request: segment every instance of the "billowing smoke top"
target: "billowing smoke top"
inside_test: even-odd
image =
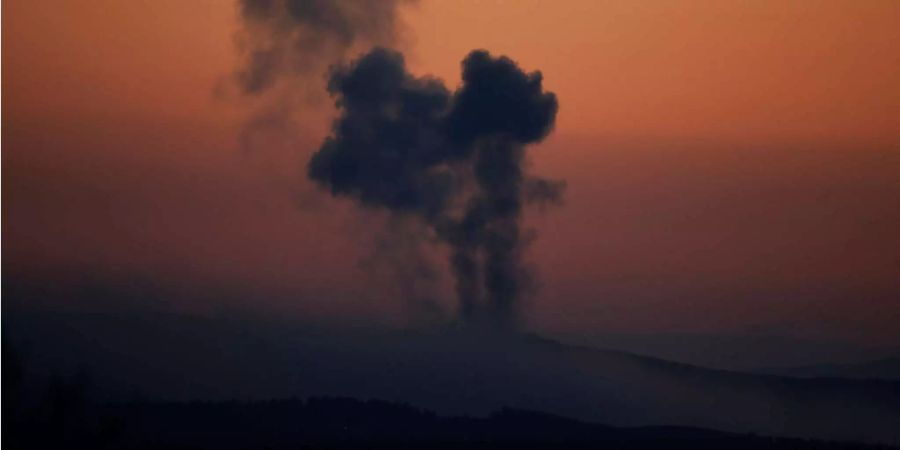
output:
[[[336,194],[354,196],[364,204],[380,206],[399,211],[412,210],[437,213],[442,210],[451,192],[451,180],[447,173],[432,169],[452,156],[453,150],[448,144],[442,129],[450,98],[449,91],[437,80],[414,78],[406,72],[402,55],[388,50],[376,49],[348,67],[340,68],[334,72],[329,83],[329,89],[343,113],[334,126],[333,132],[309,162],[309,175]]]
[[[461,318],[465,321],[509,326],[514,322],[517,302],[529,283],[520,259],[525,239],[519,225],[523,204],[532,201],[554,201],[559,199],[563,183],[524,176],[524,145],[542,140],[552,129],[558,105],[554,94],[543,91],[540,72],[525,73],[507,57],[494,58],[484,50],[473,51],[462,61],[462,84],[452,95],[440,80],[408,74],[402,54],[378,47],[356,61],[333,70],[328,87],[341,113],[330,134],[309,162],[308,175],[335,195],[352,197],[365,206],[384,208],[395,214],[417,220],[430,227],[436,237],[451,247],[450,263],[455,275]]]
[[[493,58],[487,51],[477,50],[470,53],[462,63],[462,88],[455,93],[453,107],[447,118],[449,129],[448,136],[455,142],[465,145],[470,145],[479,138],[494,134],[522,143],[528,143],[542,140],[552,130],[558,106],[555,95],[542,90],[542,76],[540,72],[525,73],[511,60],[504,56]]]

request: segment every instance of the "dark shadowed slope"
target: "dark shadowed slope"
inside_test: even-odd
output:
[[[562,342],[597,348],[616,350],[715,369],[756,372],[763,368],[780,368],[834,364],[856,364],[886,358],[900,354],[900,347],[869,346],[847,342],[815,340],[760,332],[722,334],[708,333],[667,332],[663,333],[592,333],[576,334],[570,333],[552,334]]]
[[[900,381],[900,355],[856,364],[820,364],[760,369],[759,372],[777,375],[806,378],[834,378],[857,379],[876,379]]]
[[[674,425],[698,427],[745,433],[874,442],[900,443],[900,382],[821,379],[808,380],[711,370],[623,353],[563,345],[535,337],[478,334],[456,330],[426,333],[294,328],[173,316],[45,315],[4,315],[3,329],[38,371],[86,371],[107,399],[129,399],[138,394],[151,399],[257,399],[316,396],[342,396],[383,399],[420,405],[443,414],[487,414],[503,406],[540,411],[618,426]]]

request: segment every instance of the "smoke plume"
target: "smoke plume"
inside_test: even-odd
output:
[[[400,5],[413,0],[386,0],[370,1],[348,0],[239,0],[238,7],[242,27],[237,36],[237,44],[242,60],[240,67],[234,74],[234,84],[242,97],[256,100],[255,109],[244,125],[241,136],[241,145],[246,149],[256,148],[259,140],[268,137],[289,140],[299,127],[296,116],[304,104],[317,100],[322,93],[323,75],[329,67],[340,62],[352,53],[368,49],[376,45],[397,46],[403,28],[398,17]]]
[[[408,222],[423,226],[430,236],[423,239],[417,232],[411,242],[439,242],[449,247],[449,265],[454,273],[460,318],[467,323],[513,324],[519,299],[529,286],[529,277],[522,263],[522,250],[529,240],[521,225],[522,210],[527,203],[547,204],[558,201],[565,184],[524,174],[525,146],[542,140],[552,129],[557,109],[556,96],[543,90],[541,72],[526,73],[507,57],[495,57],[482,50],[473,51],[462,62],[462,85],[452,93],[441,80],[410,75],[401,53],[381,47],[397,45],[401,28],[398,13],[402,0],[359,1],[353,0],[239,0],[243,29],[238,39],[244,60],[235,78],[242,94],[264,98],[262,106],[246,125],[242,138],[245,146],[256,131],[273,130],[281,132],[294,128],[293,114],[300,95],[317,88],[317,77],[329,70],[327,89],[340,111],[331,132],[308,163],[308,177],[335,196],[351,197],[362,206],[389,211],[394,223]],[[399,250],[389,260],[405,259],[418,253]],[[348,56],[374,46],[372,50],[347,65]],[[398,272],[416,274],[422,270]]]
[[[300,76],[321,76],[320,69],[342,58],[356,45],[391,44],[397,40],[397,12],[400,0],[380,0],[376,2],[366,2],[354,0],[240,0],[240,14],[244,28],[240,42],[245,58],[243,68],[237,72],[238,83],[245,93],[260,93],[272,88],[280,81]]]
[[[453,93],[440,80],[408,74],[402,53],[377,47],[354,62],[333,68],[327,88],[340,112],[329,135],[308,163],[308,176],[333,195],[351,197],[364,206],[386,209],[396,216],[420,221],[450,249],[450,264],[455,277],[460,317],[467,323],[485,323],[496,326],[511,326],[515,320],[516,306],[528,284],[528,276],[522,264],[522,251],[527,240],[520,223],[524,205],[533,202],[543,203],[558,201],[564,184],[525,175],[524,165],[526,145],[540,141],[552,130],[558,105],[554,94],[543,91],[541,72],[524,73],[513,60],[476,49],[462,61],[462,85]]]

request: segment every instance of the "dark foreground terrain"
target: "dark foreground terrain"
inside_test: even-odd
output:
[[[504,409],[483,418],[439,416],[432,412],[397,403],[336,398],[295,399],[259,402],[223,402],[90,404],[78,382],[57,382],[40,403],[30,405],[16,404],[16,398],[4,397],[3,445],[8,449],[193,449],[418,448],[593,448],[616,449],[884,449],[893,447],[823,441],[764,437],[682,427],[649,427],[621,428],[589,423],[537,412]]]
[[[323,397],[379,399],[426,408],[443,417],[486,417],[503,407],[549,413],[586,422],[628,428],[663,425],[718,430],[733,433],[846,442],[900,444],[900,383],[894,381],[826,378],[798,378],[716,370],[615,351],[567,345],[532,335],[487,335],[467,330],[402,331],[358,330],[272,325],[173,315],[79,314],[13,315],[7,310],[3,320],[4,344],[20,349],[28,384],[45,386],[54,373],[69,379],[80,372],[89,376],[92,398],[106,404],[120,404],[137,398],[169,403],[199,400],[220,403],[236,399],[255,402],[271,399]],[[10,370],[4,362],[4,384]]]
[[[306,400],[301,399],[230,401],[168,401],[148,400],[135,392],[131,401],[103,400],[95,395],[98,389],[86,375],[36,377],[19,352],[3,340],[2,443],[5,449],[194,449],[418,448],[577,448],[644,449],[886,449],[895,447],[836,441],[773,437],[680,426],[654,426],[632,427],[610,426],[558,415],[521,409],[503,408],[484,416],[439,414],[402,403],[373,400],[363,401],[345,397],[312,397]]]

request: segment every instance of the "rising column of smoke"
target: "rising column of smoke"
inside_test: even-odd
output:
[[[473,51],[462,61],[462,84],[452,95],[441,81],[427,77],[417,78],[407,72],[402,54],[378,47],[351,64],[338,67],[332,73],[328,87],[341,113],[328,137],[309,162],[308,176],[335,195],[352,197],[362,205],[387,209],[396,215],[417,219],[431,227],[437,237],[451,247],[451,264],[456,280],[461,316],[467,322],[477,321],[510,326],[515,318],[515,307],[524,287],[521,254],[524,243],[520,223],[523,204],[534,201],[557,201],[564,184],[526,176],[523,170],[525,145],[542,140],[552,129],[557,109],[556,96],[543,90],[540,72],[525,73],[508,57],[493,58],[487,51]]]
[[[554,94],[543,92],[541,72],[526,74],[511,60],[505,57],[493,58],[485,51],[474,51],[463,61],[462,86],[455,94],[452,108],[447,117],[449,138],[459,145],[476,147],[473,164],[475,178],[479,188],[469,204],[464,220],[479,226],[475,228],[478,245],[485,251],[482,274],[487,297],[488,319],[504,325],[514,318],[514,303],[521,293],[524,273],[520,258],[523,243],[519,224],[523,200],[525,178],[523,173],[524,145],[543,139],[552,128],[557,110],[557,102]],[[562,185],[537,179],[533,183],[545,186],[556,186],[556,190],[544,190],[542,200],[559,199]]]

